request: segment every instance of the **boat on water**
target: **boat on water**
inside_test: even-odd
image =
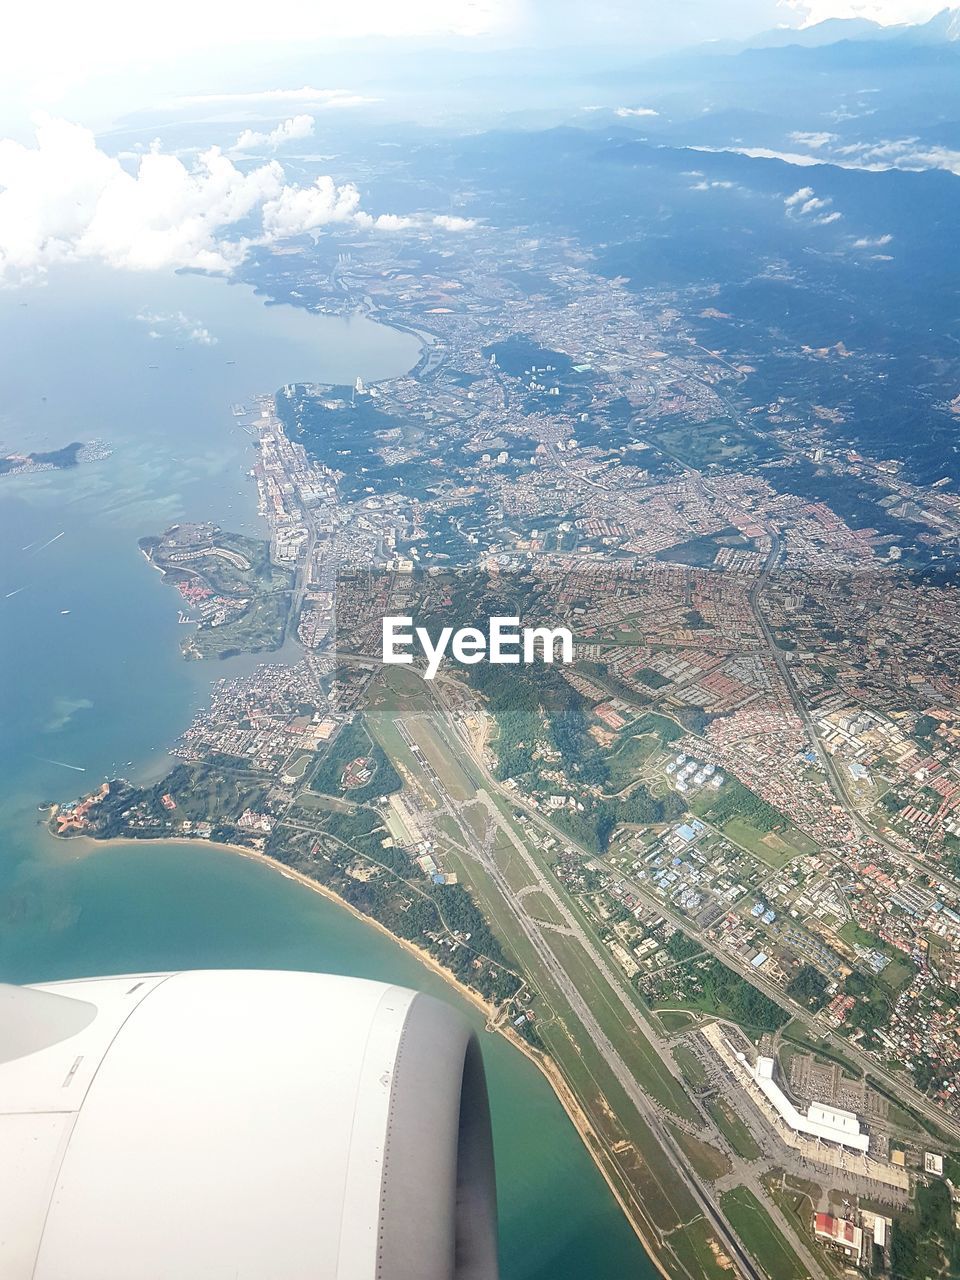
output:
[[[65,616],[71,613],[69,612],[72,612],[68,609],[64,609],[60,611],[61,616]]]

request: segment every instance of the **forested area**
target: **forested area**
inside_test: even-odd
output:
[[[707,815],[714,824],[722,827],[724,823],[735,817],[741,818],[763,834],[787,826],[785,817],[775,808],[759,797],[735,779],[729,779],[715,802],[707,809]]]
[[[960,1277],[960,1233],[956,1224],[949,1184],[943,1180],[937,1180],[928,1185],[918,1185],[913,1213],[897,1215],[894,1220],[890,1253],[890,1269],[896,1280],[924,1280],[928,1277],[940,1277],[950,1280]]]
[[[464,885],[437,885],[419,872],[403,849],[382,844],[386,832],[375,813],[363,809],[350,813],[332,812],[323,815],[323,834],[318,838],[286,831],[267,848],[272,856],[331,888],[356,910],[380,922],[392,933],[431,953],[459,979],[491,1000],[500,1001],[517,992],[519,980],[503,966],[508,963],[497,940]],[[365,867],[362,877],[350,872]]]
[[[828,981],[813,965],[803,963],[786,987],[786,993],[812,1010],[819,1010],[825,1004]]]
[[[704,992],[719,1012],[727,1015],[735,1022],[759,1031],[775,1031],[789,1020],[789,1015],[776,1003],[716,959],[712,959],[704,968]]]
[[[360,720],[356,719],[343,727],[310,782],[310,790],[323,794],[344,797],[356,803],[364,803],[399,790],[402,785],[401,779],[379,744],[372,740]],[[373,774],[369,781],[358,787],[346,788],[341,784],[344,770],[352,761],[362,757],[371,760]]]

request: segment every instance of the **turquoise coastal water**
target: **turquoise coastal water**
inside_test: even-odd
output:
[[[178,655],[177,596],[162,587],[137,550],[136,538],[179,519],[210,519],[235,530],[258,532],[249,443],[229,408],[289,381],[371,380],[401,373],[417,360],[415,339],[360,319],[316,317],[289,307],[267,307],[249,289],[195,276],[139,276],[71,269],[52,276],[45,286],[0,293],[0,388],[0,452],[51,449],[75,440],[102,439],[112,456],[68,471],[0,479],[0,980],[27,981],[82,974],[205,966],[274,966],[348,973],[416,986],[456,1002],[452,989],[394,944],[323,899],[263,867],[224,852],[173,845],[111,846],[88,853],[49,838],[37,820],[41,801],[75,795],[117,770],[135,778],[162,772],[167,749],[205,699],[210,682],[243,666],[187,664]],[[652,1275],[651,1266],[548,1086],[534,1067],[499,1038],[484,1036],[499,1159],[504,1280],[599,1280]]]

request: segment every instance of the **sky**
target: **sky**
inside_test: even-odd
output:
[[[858,17],[870,19],[886,25],[898,23],[913,23],[926,21],[948,5],[947,0],[938,0],[934,3],[928,3],[923,0],[796,0],[796,4],[788,0],[788,7],[793,8],[801,17],[801,25],[806,26],[831,18],[845,18]]]
[[[640,53],[702,40],[745,36],[779,25],[800,26],[829,17],[866,16],[885,23],[924,20],[943,6],[935,0],[726,0],[593,0],[586,6],[579,0],[383,0],[270,0],[166,0],[162,6],[131,5],[130,0],[48,0],[43,4],[9,5],[5,15],[0,53],[0,111],[8,114],[81,102],[85,93],[101,114],[109,110],[112,88],[117,111],[152,105],[133,96],[162,97],[165,81],[183,88],[182,71],[191,68],[199,92],[204,74],[222,77],[225,66],[250,69],[257,61],[295,46],[325,48],[338,39],[402,39],[406,44],[456,42],[480,46],[586,42],[626,44]]]
[[[686,0],[563,0],[358,0],[334,5],[320,0],[170,0],[152,9],[123,0],[51,0],[9,9],[0,45],[0,285],[31,278],[64,261],[99,261],[121,269],[196,268],[230,272],[254,249],[341,223],[386,235],[409,229],[434,237],[471,235],[477,226],[452,203],[411,216],[369,206],[361,190],[332,171],[312,181],[299,179],[288,161],[331,121],[334,135],[347,115],[378,104],[377,78],[408,53],[446,47],[482,51],[541,48],[552,62],[553,50],[567,46],[566,65],[587,44],[637,58],[668,48],[724,38],[742,38],[779,25],[800,26],[828,17],[860,16],[890,22],[926,19],[939,7],[924,0]],[[960,167],[960,152],[917,155],[916,140],[893,138],[863,155],[838,152],[838,162],[877,167]],[[177,147],[148,133],[172,106],[202,140]],[[802,187],[787,212],[825,225],[843,216]],[[827,132],[794,135],[822,160],[838,142]],[[126,113],[141,111],[150,123],[134,132],[106,134]],[[338,84],[323,75],[356,67],[368,83]],[[618,109],[623,116],[656,116],[656,111],[634,105]],[[218,112],[224,128],[209,129]]]

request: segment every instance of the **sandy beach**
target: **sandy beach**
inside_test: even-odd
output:
[[[287,867],[265,854],[240,845],[186,837],[165,837],[161,840],[128,838],[96,839],[80,835],[57,837],[65,843],[82,846],[85,852],[94,852],[97,847],[157,843],[190,846],[200,849],[225,850],[265,866],[274,872],[326,898],[406,951],[456,990],[460,996],[484,1014],[488,1030],[498,1033],[536,1065],[547,1080],[633,1230],[659,1273],[669,1280],[669,1275],[659,1260],[657,1246],[647,1235],[599,1156],[600,1140],[552,1058],[532,1047],[517,1034],[511,1024],[496,1017],[497,1009],[474,989],[463,983],[431,954],[415,944],[394,934],[374,918],[359,911],[329,887],[300,872]]]

